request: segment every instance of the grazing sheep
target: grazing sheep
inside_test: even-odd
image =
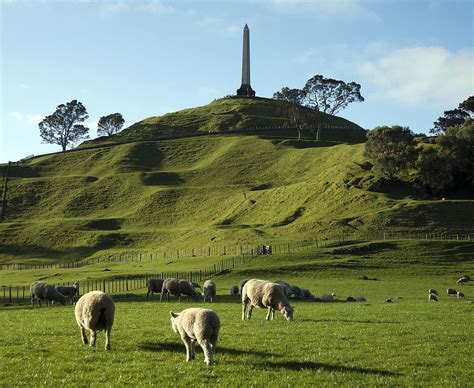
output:
[[[346,299],[346,302],[354,302],[356,301],[354,297],[350,296],[349,295]]]
[[[468,281],[472,280],[470,278],[470,276],[465,274],[466,275],[462,275],[462,278],[468,279],[466,280]]]
[[[447,294],[450,295],[455,295],[457,294],[457,290],[456,290],[452,288],[447,288]]]
[[[294,298],[299,299],[303,299],[303,293],[301,288],[295,285],[293,286],[291,286],[291,291]]]
[[[187,280],[173,278],[169,278],[164,280],[162,288],[161,296],[160,297],[160,302],[165,294],[169,302],[169,293],[177,296],[179,301],[181,301],[181,294],[191,297],[196,301],[200,299],[202,295],[198,292],[195,289],[190,282],[186,281]]]
[[[367,299],[365,297],[361,296],[356,296],[355,299],[356,302],[367,302]]]
[[[191,285],[194,286],[192,287],[196,289],[197,288],[201,289],[201,285],[200,287],[199,283],[193,282],[191,282]]]
[[[362,275],[358,278],[361,280],[369,280],[368,276],[366,275]]]
[[[38,301],[40,307],[41,305],[41,300],[46,301],[46,304],[48,304],[55,301],[59,302],[63,305],[65,305],[65,296],[56,290],[56,288],[52,285],[41,282],[33,282],[30,286],[30,300],[32,305],[34,306],[36,298]]]
[[[242,280],[239,286],[239,291],[240,295],[242,295],[242,291],[244,286],[248,281],[248,279],[243,279],[245,280]]]
[[[265,320],[274,319],[274,311],[279,310],[289,322],[293,319],[293,307],[290,305],[281,285],[278,284],[256,279],[250,279],[244,286],[242,292],[242,320],[245,320],[247,307],[248,307],[247,319],[251,318],[253,307],[267,308],[268,312]]]
[[[333,301],[335,296],[335,294],[333,293],[325,293],[321,295],[321,300],[325,302]]]
[[[72,305],[74,302],[74,297],[79,294],[79,281],[77,281],[71,286],[59,285],[55,287],[57,291],[66,297],[69,297]]]
[[[322,302],[321,298],[317,297],[313,297],[312,300],[312,301],[317,302]]]
[[[387,298],[383,301],[386,303],[395,303],[396,301],[396,299],[392,298]]]
[[[464,293],[460,292],[457,292],[457,298],[465,298],[465,297]]]
[[[438,301],[438,297],[437,294],[431,293],[429,293],[428,300],[431,301]]]
[[[111,297],[102,291],[92,291],[83,295],[76,304],[75,309],[75,313],[76,321],[81,331],[81,337],[84,344],[88,344],[86,333],[86,329],[90,331],[90,346],[95,346],[96,343],[97,331],[105,330],[106,342],[105,349],[110,351],[110,336],[114,320],[115,306]]]
[[[204,301],[206,301],[210,300],[210,302],[213,302],[216,295],[216,284],[214,281],[210,280],[206,280],[203,286],[204,297]]]
[[[273,283],[275,283],[280,285],[284,292],[286,297],[289,298],[292,294],[293,293],[292,288],[288,283],[282,280],[278,280]]]
[[[438,293],[435,289],[431,288],[430,288],[428,292],[429,294],[433,294],[438,295]]]
[[[239,293],[239,287],[237,286],[232,286],[230,290],[230,294],[233,296],[238,295]]]
[[[180,334],[186,348],[186,361],[192,361],[195,357],[195,342],[197,341],[203,350],[206,364],[211,366],[214,362],[213,358],[216,348],[220,326],[220,320],[216,313],[212,310],[200,308],[189,308],[184,310],[180,313],[170,312],[172,329],[176,333]]]
[[[457,284],[461,284],[469,282],[469,279],[463,276],[464,277],[462,277],[457,280]]]
[[[306,299],[310,299],[314,297],[311,292],[307,289],[302,288],[301,290],[302,298]]]
[[[157,278],[149,278],[147,282],[147,293],[146,297],[148,300],[149,295],[153,296],[154,293],[161,293],[164,280],[165,279]]]

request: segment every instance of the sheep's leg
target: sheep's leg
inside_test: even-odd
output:
[[[111,348],[110,341],[111,327],[110,327],[105,330],[106,342],[105,348],[106,350],[110,350]]]
[[[81,326],[80,328],[81,332],[81,337],[84,344],[87,345],[88,343],[86,332],[85,328]]]
[[[269,307],[268,308],[267,314],[265,319],[268,320],[270,320],[272,309],[273,308]]]
[[[179,293],[177,294],[178,298],[178,301],[181,302],[181,293]]]
[[[35,301],[35,299],[33,295],[31,295],[30,298],[31,305],[34,307]]]
[[[209,340],[205,339],[200,341],[200,345],[203,350],[204,356],[205,356],[205,360],[204,360],[207,365],[212,365],[213,363],[213,354],[211,346]]]
[[[250,320],[252,315],[253,307],[255,307],[251,304],[250,303],[248,310],[248,319]]]
[[[191,338],[190,342],[191,354],[191,359],[194,360],[195,358],[195,346],[196,340]]]
[[[246,315],[247,301],[243,301],[245,302],[242,302],[242,320],[245,320],[246,319]]]
[[[146,295],[146,299],[148,299],[150,292],[149,288]]]
[[[186,334],[182,335],[182,339],[185,345],[186,349],[186,360],[187,362],[191,361],[191,341],[190,339]]]
[[[96,344],[97,332],[92,330],[91,331],[91,335],[90,346],[95,346]]]
[[[271,320],[274,320],[275,313],[275,309],[272,308],[271,311]]]

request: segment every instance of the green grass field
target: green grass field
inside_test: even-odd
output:
[[[253,261],[214,279],[218,285],[218,300],[211,305],[203,303],[145,301],[143,288],[133,299],[124,299],[116,294],[116,319],[112,335],[112,351],[105,352],[103,335],[99,336],[97,349],[82,345],[72,306],[33,308],[25,306],[0,309],[0,385],[150,385],[258,385],[295,386],[310,385],[333,386],[469,386],[472,382],[473,336],[474,288],[472,283],[457,286],[455,281],[461,274],[474,274],[474,242],[446,241],[381,241],[369,243],[349,244],[286,255],[259,256]],[[316,295],[326,292],[334,292],[340,301],[325,303],[294,301],[295,321],[288,322],[277,312],[275,321],[264,321],[265,311],[256,309],[251,321],[242,322],[239,298],[229,296],[229,287],[251,277],[273,280],[282,279],[309,289]],[[172,332],[168,315],[170,310],[179,311],[187,307],[205,305],[215,310],[221,318],[221,334],[217,349],[215,366],[208,368],[199,349],[194,362],[186,363],[183,343],[178,336]],[[464,291],[466,300],[445,296],[445,287],[454,287]],[[432,287],[438,289],[441,298],[438,303],[427,301],[427,290]],[[368,303],[350,303],[342,301],[348,296],[366,296]],[[358,279],[362,273],[378,280],[363,281]],[[400,298],[396,303],[383,303],[389,297]],[[194,269],[191,262],[185,262],[181,268]],[[138,270],[130,266],[129,274]]]

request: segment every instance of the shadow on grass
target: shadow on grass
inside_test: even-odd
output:
[[[364,368],[345,366],[327,364],[310,361],[280,361],[276,362],[264,362],[259,364],[261,367],[275,370],[276,368],[293,370],[297,371],[306,370],[319,370],[333,372],[346,372],[366,374],[375,374],[383,376],[399,376],[401,373],[387,371],[368,368]]]
[[[400,324],[404,323],[400,321],[374,320],[351,320],[331,319],[300,319],[297,321],[302,322],[309,322],[322,323],[326,322],[335,323],[344,323],[365,324]]]
[[[152,352],[175,352],[182,353],[185,351],[185,347],[181,340],[177,337],[177,342],[161,342],[149,341],[141,343],[137,346],[142,350]],[[280,357],[280,355],[274,353],[259,351],[253,349],[249,350],[243,350],[219,346],[218,343],[216,350],[216,354],[226,354],[240,356],[250,355],[254,355],[260,357]],[[200,347],[196,345],[196,349],[200,349]]]

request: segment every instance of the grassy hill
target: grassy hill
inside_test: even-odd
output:
[[[362,156],[364,144],[356,142],[365,133],[354,125],[346,142],[339,141],[330,128],[325,129],[326,141],[316,142],[307,138],[299,141],[284,133],[213,135],[167,140],[138,140],[141,135],[145,138],[180,133],[184,130],[203,131],[232,108],[240,118],[229,129],[242,128],[251,123],[282,120],[280,106],[270,100],[224,99],[205,106],[143,121],[106,140],[111,143],[134,141],[129,143],[44,156],[11,167],[8,186],[6,219],[0,225],[0,262],[38,260],[73,260],[127,251],[140,252],[212,245],[297,241],[313,238],[320,233],[339,233],[343,231],[417,230],[422,231],[443,231],[447,229],[472,230],[474,215],[474,200],[453,200],[439,201],[415,199],[409,189],[397,187],[375,192],[367,190],[379,178]],[[166,121],[171,126],[165,131]],[[332,120],[345,120],[328,116]],[[97,145],[104,139],[92,142]]]

